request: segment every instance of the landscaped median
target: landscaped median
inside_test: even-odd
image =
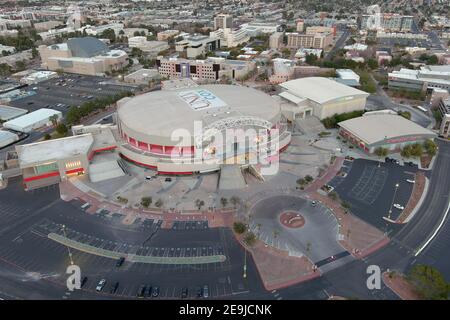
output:
[[[112,259],[118,259],[125,256],[127,261],[135,263],[164,264],[175,264],[179,265],[188,264],[203,264],[223,262],[227,259],[225,255],[198,256],[192,257],[169,257],[149,256],[145,256],[132,254],[128,254],[111,250],[107,250],[86,244],[82,243],[54,233],[49,233],[48,238],[68,247],[87,253]]]

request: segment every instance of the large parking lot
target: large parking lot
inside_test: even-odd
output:
[[[392,204],[399,204],[405,207],[412,193],[413,185],[405,180],[414,178],[414,173],[418,170],[416,166],[403,166],[393,163],[380,163],[376,161],[358,159],[353,161],[345,160],[340,174],[339,174],[328,183],[335,189],[341,198],[350,204],[351,208],[351,212],[376,227],[388,231],[397,231],[399,227],[391,223],[387,223],[383,217],[388,217],[389,210]],[[392,206],[391,219],[396,220],[402,211]],[[399,186],[395,192],[397,182]]]
[[[82,75],[68,74],[67,74],[29,86],[23,89],[35,93],[35,94],[11,102],[11,106],[22,108],[32,111],[42,108],[51,108],[65,113],[71,106],[78,106],[86,102],[96,98],[114,95],[123,91],[135,91],[137,87],[126,85],[111,84],[110,79],[99,77]]]

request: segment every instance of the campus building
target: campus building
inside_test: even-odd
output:
[[[437,136],[434,132],[423,127],[399,115],[384,113],[372,113],[368,112],[361,117],[346,120],[339,123],[339,135],[347,141],[368,153],[374,153],[376,149],[380,147],[388,149],[391,152],[398,152],[406,145],[424,141],[428,139],[433,139]]]
[[[287,47],[295,49],[302,48],[311,48],[324,49],[331,45],[333,40],[333,33],[316,33],[312,34],[292,33],[286,33],[287,37]]]
[[[414,21],[414,17],[412,16],[401,15],[399,14],[386,13],[380,15],[379,20],[380,24],[379,29],[388,31],[392,31],[411,32]],[[361,15],[361,30],[371,30],[379,28],[373,23],[374,17],[370,15]]]
[[[221,46],[225,46],[230,48],[235,47],[241,44],[246,43],[250,40],[250,37],[247,31],[244,29],[220,28],[222,29],[217,29],[216,31],[210,32],[210,36],[213,37],[219,38],[221,42]]]
[[[171,79],[190,78],[194,80],[204,81],[202,80],[214,81],[219,80],[223,75],[231,79],[240,79],[256,68],[256,64],[250,61],[230,60],[222,58],[209,57],[207,60],[192,60],[173,58],[168,58],[158,57],[157,62],[158,72],[164,77]]]
[[[441,117],[441,124],[439,132],[439,135],[444,137],[447,138],[450,136],[450,98],[445,98],[447,99],[442,99],[439,105],[439,110]]]
[[[215,37],[211,37],[203,35],[199,35],[195,34],[195,35],[188,36],[181,40],[175,43],[175,48],[177,52],[185,52],[188,59],[189,58],[195,58],[208,52],[218,50],[221,46],[221,42],[219,38]]]
[[[74,38],[70,39],[65,43],[56,44],[48,46],[43,45],[39,47],[39,51],[42,62],[42,67],[49,70],[54,71],[62,70],[64,72],[75,73],[89,75],[103,75],[107,72],[116,71],[121,69],[128,64],[128,55],[122,50],[111,50],[101,41],[92,37],[84,37],[82,38]]]
[[[420,70],[416,70],[403,68],[398,71],[394,71],[388,74],[388,85],[390,89],[417,91],[424,91],[431,90],[435,88],[444,89],[450,92],[450,66],[422,66]]]
[[[214,30],[222,29],[227,28],[232,28],[233,26],[233,19],[232,15],[228,14],[218,14],[218,15],[214,17]]]
[[[365,92],[324,77],[310,77],[306,78],[292,80],[279,84],[283,90],[278,96],[285,102],[283,106],[283,112],[289,120],[294,120],[297,118],[304,118],[308,116],[314,116],[321,120],[334,115],[348,112],[364,110],[367,98],[369,94]]]

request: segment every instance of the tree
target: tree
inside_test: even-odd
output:
[[[370,69],[374,70],[378,68],[378,64],[377,60],[376,60],[372,58],[370,59],[368,59],[367,64]]]
[[[203,200],[197,199],[195,200],[195,204],[199,211],[201,208],[201,207],[205,205],[205,202]]]
[[[314,54],[307,54],[305,57],[305,62],[309,65],[314,65],[316,64],[318,59],[316,55]]]
[[[386,157],[388,154],[388,150],[387,148],[379,147],[377,148],[376,148],[374,152],[377,156],[382,157]]]
[[[26,65],[25,61],[21,60],[20,60],[16,62],[15,65],[17,71],[20,71],[25,70],[26,66]]]
[[[241,201],[239,197],[235,196],[232,196],[230,199],[230,201],[233,205],[235,209],[236,207],[240,202]]]
[[[155,206],[158,208],[159,208],[163,205],[163,201],[160,199],[159,199],[155,202]]]
[[[448,298],[449,290],[449,286],[442,274],[435,268],[430,266],[424,265],[419,265],[414,266],[410,271],[408,275],[408,280],[411,282],[422,299],[431,300],[445,300]]]
[[[68,133],[68,129],[65,124],[61,123],[59,124],[58,124],[56,128],[56,132],[61,135],[64,136]]]
[[[222,207],[223,207],[225,208],[228,202],[228,199],[223,197],[220,199],[220,201],[222,205]]]
[[[53,126],[57,126],[59,118],[58,115],[55,114],[55,115],[50,116],[49,119]]]
[[[437,146],[435,142],[429,139],[425,141],[424,140],[423,146],[426,151],[427,154],[432,157],[436,154],[437,150]]]
[[[37,49],[34,47],[32,49],[32,58],[36,58],[39,54]]]
[[[247,245],[252,246],[255,244],[256,240],[256,235],[254,233],[250,232],[249,232],[245,235],[244,240],[244,241]]]
[[[152,201],[152,197],[142,197],[141,200],[141,205],[146,208],[147,208],[151,205]]]
[[[48,133],[47,132],[44,136],[44,140],[50,140],[51,139],[51,135]]]
[[[246,231],[247,227],[244,223],[240,222],[234,222],[233,224],[233,228],[234,232],[238,234],[242,234]]]

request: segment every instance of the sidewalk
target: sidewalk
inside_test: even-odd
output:
[[[132,224],[136,218],[163,220],[162,228],[171,228],[175,221],[190,221],[207,220],[209,227],[213,228],[218,227],[232,226],[232,218],[236,210],[233,208],[227,208],[219,209],[215,212],[203,211],[189,211],[188,213],[176,212],[171,212],[167,210],[155,208],[145,209],[128,207],[127,205],[122,205],[100,198],[97,193],[84,192],[69,181],[60,182],[60,189],[61,199],[65,201],[70,201],[74,199],[79,199],[92,205],[86,211],[87,213],[94,214],[100,209],[105,209],[112,213],[119,213],[126,216],[121,223],[128,224]]]

